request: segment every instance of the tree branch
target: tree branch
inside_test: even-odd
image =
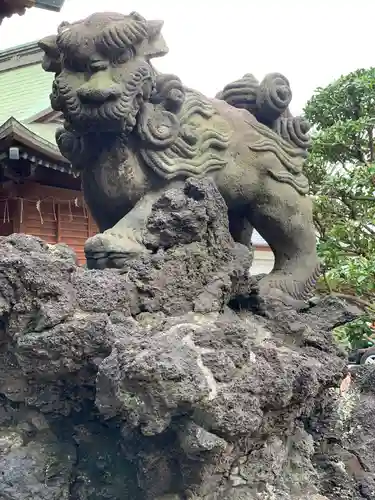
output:
[[[320,221],[317,217],[314,217],[313,219],[316,227],[320,233],[321,238],[324,238],[325,236],[325,229],[322,225]]]
[[[370,157],[370,163],[374,163],[375,157],[374,141],[373,132],[373,127],[369,127],[368,129],[368,133]]]
[[[330,295],[333,295],[333,291],[328,279],[325,270],[323,273],[323,278],[328,291]]]
[[[363,226],[365,230],[369,232],[371,234],[375,236],[375,230],[370,227],[371,226],[365,225]]]
[[[354,201],[351,197],[350,195],[345,192],[341,191],[340,194],[341,194],[341,198],[340,200],[349,210],[351,219],[356,220],[357,220],[357,214],[353,203],[350,203],[350,201]]]
[[[349,301],[353,302],[360,306],[364,309],[367,310],[372,313],[375,313],[375,305],[365,300],[358,297],[347,294],[337,293],[333,292],[331,295],[338,298]]]
[[[343,161],[340,161],[340,163],[344,171],[349,174],[350,172],[350,171]]]
[[[375,197],[358,196],[348,195],[347,196],[351,199],[355,201],[362,201],[375,202]]]

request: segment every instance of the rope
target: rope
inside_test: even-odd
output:
[[[74,217],[72,206],[82,209],[83,217],[88,220],[88,211],[84,200],[76,197],[70,200],[62,200],[50,196],[42,199],[31,199],[20,197],[14,197],[0,198],[0,203],[4,201],[4,210],[2,220],[2,224],[8,223],[11,221],[9,205],[9,201],[15,201],[20,200],[20,223],[23,223],[24,207],[24,203],[33,203],[40,216],[41,224],[45,223],[44,222],[42,211],[42,204],[48,202],[52,202],[52,210],[54,221],[57,221],[56,205],[68,204],[68,216],[70,221],[73,221]]]

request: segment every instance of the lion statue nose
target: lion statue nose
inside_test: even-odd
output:
[[[100,104],[109,101],[113,101],[118,99],[121,95],[121,89],[116,86],[112,86],[108,88],[102,89],[94,89],[84,85],[77,90],[77,94],[82,103],[93,104]]]

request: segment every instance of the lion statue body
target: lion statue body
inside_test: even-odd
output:
[[[274,270],[260,281],[260,293],[279,293],[297,301],[305,300],[312,289],[319,272],[311,202],[308,196],[308,182],[302,171],[308,145],[308,126],[302,119],[292,117],[288,108],[291,98],[289,82],[280,74],[270,74],[259,84],[251,74],[229,85],[214,99],[208,99],[197,91],[185,88],[177,76],[158,74],[149,60],[168,53],[161,31],[162,22],[146,20],[137,13],[130,14],[100,13],[73,24],[62,23],[56,35],[44,39],[39,43],[45,54],[42,68],[55,73],[51,98],[52,107],[64,115],[64,127],[57,132],[56,139],[62,153],[81,175],[85,199],[101,232],[88,240],[85,247],[88,268],[123,267],[129,256],[149,251],[143,244],[142,235],[153,204],[167,188],[182,184],[189,176],[208,176],[213,179],[227,204],[231,232],[235,241],[250,246],[253,227],[263,236],[275,253]]]

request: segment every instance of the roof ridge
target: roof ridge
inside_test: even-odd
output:
[[[0,136],[6,136],[9,134],[14,134],[16,140],[23,142],[24,146],[29,147],[35,147],[39,148],[39,152],[60,164],[64,164],[68,167],[71,163],[64,157],[63,157],[57,145],[52,143],[47,139],[41,136],[28,127],[29,124],[26,124],[18,120],[12,115],[9,119],[0,126]]]
[[[0,51],[0,72],[25,66],[30,64],[34,64],[42,61],[43,57],[43,53],[42,49],[38,46],[38,41],[34,41],[28,43],[16,46]]]
[[[17,53],[19,55],[24,55],[24,54],[36,51],[41,51],[41,50],[38,45],[38,40],[34,40],[34,41],[10,47],[5,49],[1,49],[0,52],[0,61],[5,57],[11,55],[13,55],[13,53]]]

